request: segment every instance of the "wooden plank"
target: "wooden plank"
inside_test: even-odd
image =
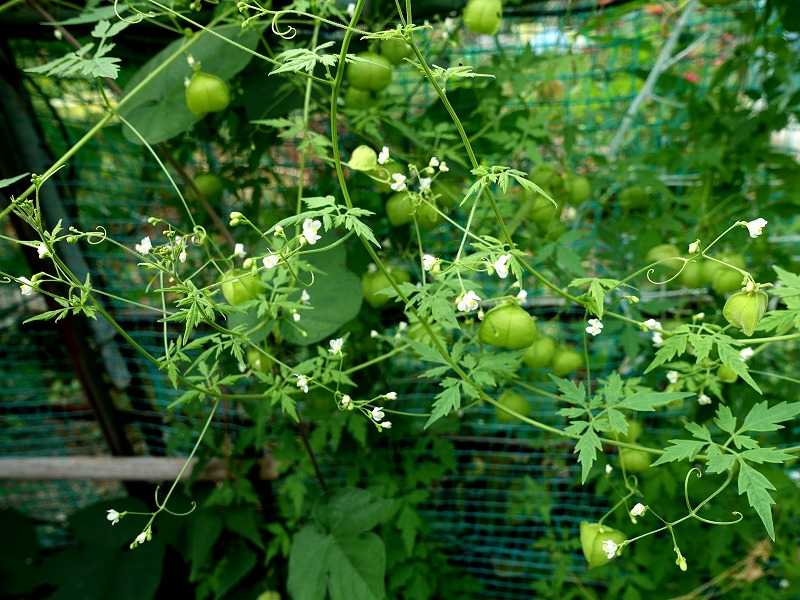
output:
[[[110,480],[155,482],[174,480],[186,459],[179,457],[131,457],[109,456],[71,456],[73,457],[0,458],[0,479],[29,480]],[[219,481],[227,479],[229,475],[225,462],[221,459],[211,459],[196,479],[207,481]],[[268,456],[260,461],[260,478],[265,479],[275,479],[277,475],[276,462]],[[196,458],[183,474],[183,479],[187,479],[198,462]]]

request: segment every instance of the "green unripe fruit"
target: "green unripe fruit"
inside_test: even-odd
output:
[[[535,320],[522,308],[516,304],[504,304],[494,308],[485,315],[478,331],[480,342],[502,348],[513,350],[523,349],[531,345],[536,336],[536,329]]]
[[[192,181],[194,186],[201,197],[210,203],[215,203],[221,198],[224,188],[223,180],[214,174],[209,173],[205,173],[195,176]],[[197,196],[194,189],[190,188],[186,194],[189,199],[196,200]]]
[[[575,372],[583,366],[583,359],[582,355],[575,351],[567,348],[560,348],[553,357],[551,366],[554,374],[559,377],[563,377],[568,374]]]
[[[250,271],[232,270],[224,274],[221,279],[221,286],[223,295],[228,303],[235,306],[247,302],[256,298],[261,294],[263,287],[261,280],[256,274]]]
[[[279,592],[275,591],[265,591],[260,594],[255,600],[281,600],[281,596]]]
[[[704,281],[702,273],[702,266],[696,262],[691,262],[686,264],[679,278],[681,283],[688,288],[697,288],[702,286]]]
[[[551,363],[556,351],[556,343],[552,338],[546,337],[541,337],[532,343],[523,356],[522,360],[529,368],[536,369],[547,367]]]
[[[475,33],[494,35],[499,29],[502,19],[502,4],[501,0],[469,0],[463,12],[463,18],[465,26],[471,31]]]
[[[498,399],[499,403],[513,411],[527,417],[531,411],[529,403],[524,397],[517,393],[507,389]],[[510,414],[498,407],[495,407],[495,411],[497,420],[502,423],[513,423],[518,421],[517,417]]]
[[[388,180],[387,183],[380,182],[378,185],[379,189],[383,192],[393,192],[390,186],[392,181],[392,175],[396,173],[405,175],[406,171],[398,162],[393,159],[389,159],[384,165],[379,165],[373,174],[384,180]]]
[[[717,372],[717,376],[719,380],[725,383],[734,383],[738,379],[738,375],[735,371],[726,365],[721,365]]]
[[[724,268],[715,272],[711,285],[715,293],[722,296],[735,291],[741,289],[743,282],[743,277],[741,273],[725,268]]]
[[[362,278],[362,291],[366,302],[374,308],[379,308],[387,304],[390,298],[380,291],[392,287],[388,278],[382,271],[377,271],[372,273],[366,273]],[[402,269],[390,268],[388,270],[393,279],[398,283],[405,283],[411,280],[408,273]]]
[[[654,262],[662,260],[665,260],[682,255],[680,251],[675,245],[669,244],[660,244],[650,249],[646,255],[646,260],[649,262]],[[679,265],[680,261],[674,261]]]
[[[621,434],[616,436],[616,439],[630,443],[634,443],[638,438],[641,434],[643,430],[642,425],[637,421],[629,421],[628,424],[628,430],[626,434],[622,435]]]
[[[432,191],[435,195],[437,204],[445,209],[449,209],[459,204],[463,198],[462,186],[448,181],[444,181],[436,180],[432,187]]]
[[[649,193],[645,187],[638,185],[634,185],[622,190],[619,195],[619,203],[622,208],[629,210],[647,207],[649,197]]]
[[[247,362],[250,368],[254,371],[258,371],[263,373],[267,373],[271,371],[272,362],[270,359],[257,349],[250,347],[247,352]],[[263,349],[269,354],[271,348],[267,347]]]
[[[344,97],[345,107],[353,109],[365,109],[373,104],[373,97],[369,91],[360,89],[349,85]]]
[[[560,101],[564,96],[564,86],[562,82],[558,80],[551,80],[540,83],[537,88],[538,92],[540,98],[547,101]]]
[[[390,197],[386,204],[386,208],[387,218],[392,226],[398,227],[413,222],[415,213],[419,226],[425,229],[430,229],[438,223],[439,219],[439,215],[435,207],[428,203],[424,202],[418,206],[415,206],[412,196],[406,192],[398,192]]]
[[[734,294],[727,300],[723,309],[723,315],[730,324],[740,329],[748,336],[752,336],[765,312],[767,308],[768,298],[766,293],[762,291],[755,291],[751,292],[741,291]]]
[[[403,40],[395,38],[386,39],[381,42],[380,52],[384,56],[393,64],[397,65],[402,63],[403,59],[413,55],[413,49]]]
[[[590,198],[591,194],[591,185],[588,179],[582,176],[572,176],[566,180],[565,185],[568,196],[568,200],[573,204],[580,204]]]
[[[530,211],[530,218],[532,222],[542,229],[546,230],[548,226],[556,220],[559,209],[548,199],[541,194],[537,194]]]
[[[348,162],[349,167],[354,170],[361,171],[371,171],[377,168],[378,164],[377,159],[377,153],[371,147],[364,145],[360,145],[354,149]]]
[[[582,550],[585,557],[590,568],[605,565],[613,558],[609,558],[603,547],[605,541],[610,541],[617,545],[622,544],[626,538],[625,534],[615,529],[596,523],[581,522],[580,527],[580,538]]]
[[[640,473],[649,469],[651,462],[651,458],[649,453],[645,451],[627,448],[621,448],[619,452],[620,458],[620,463],[626,471],[633,473]]]
[[[541,163],[533,168],[529,175],[529,179],[542,188],[547,190],[554,187],[558,187],[561,183],[561,179],[558,173],[558,168],[552,164],[546,163]]]
[[[712,285],[715,276],[720,272],[726,271],[731,272],[737,272],[718,262],[711,260],[705,260],[702,264],[702,271],[704,280],[708,285]],[[744,258],[740,255],[724,255],[719,259],[723,260],[733,266],[744,269],[745,265]]]
[[[386,57],[372,52],[363,52],[356,55],[359,60],[348,63],[347,70],[348,80],[351,86],[363,90],[377,92],[382,90],[388,86],[392,81],[393,69],[392,65]]]
[[[224,80],[212,74],[198,71],[193,76],[185,91],[185,98],[188,109],[195,115],[199,117],[211,112],[219,112],[227,108],[230,102],[230,94],[228,86]]]

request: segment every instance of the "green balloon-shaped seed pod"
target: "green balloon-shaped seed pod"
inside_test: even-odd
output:
[[[189,200],[197,200],[196,190],[202,198],[209,202],[214,203],[220,199],[224,190],[224,183],[222,179],[213,173],[205,173],[195,176],[192,181],[195,188],[190,188],[185,195]]]
[[[223,275],[221,279],[221,286],[223,295],[228,303],[235,306],[257,298],[263,290],[263,285],[258,275],[250,271],[236,270],[230,270]]]
[[[767,293],[760,291],[741,291],[734,294],[726,301],[723,310],[723,315],[730,324],[740,329],[748,336],[752,336],[757,327],[760,320],[763,316],[767,308],[768,298]]]
[[[386,39],[381,41],[380,53],[387,58],[392,64],[397,65],[402,63],[404,59],[413,55],[413,51],[410,45],[402,39],[394,38]]]
[[[187,106],[194,115],[201,116],[213,112],[219,112],[227,108],[230,102],[230,93],[227,82],[212,74],[199,71],[194,74],[186,88],[185,97]]]
[[[523,416],[529,416],[531,409],[529,402],[520,394],[507,389],[498,399],[498,403]],[[502,423],[512,423],[518,421],[516,417],[499,407],[495,407],[495,411],[497,420]]]
[[[626,471],[633,473],[640,473],[645,471],[651,466],[651,456],[647,451],[630,448],[621,448],[619,452],[620,464],[624,467]]]
[[[584,366],[583,356],[579,353],[569,348],[563,347],[557,351],[552,360],[552,368],[553,372],[556,376],[561,377],[577,371]]]
[[[543,336],[533,342],[523,355],[522,360],[529,368],[536,369],[544,368],[550,365],[556,352],[557,345],[555,341],[549,337]]]
[[[470,0],[465,7],[463,14],[464,25],[472,32],[482,34],[493,35],[499,30],[502,19],[502,4],[501,0]]]
[[[738,379],[738,375],[733,369],[726,365],[721,365],[717,372],[717,376],[719,380],[725,383],[734,383]]]
[[[615,546],[621,545],[626,539],[625,534],[618,530],[597,523],[581,522],[580,527],[580,540],[583,553],[590,568],[604,565],[614,558],[608,556],[606,549],[614,546],[605,545],[608,541]]]
[[[485,315],[478,332],[480,341],[487,344],[506,349],[516,350],[526,348],[532,344],[536,337],[536,327],[535,320],[522,308],[516,304],[504,304],[494,308]]]
[[[393,68],[391,62],[385,57],[379,54],[371,52],[362,52],[357,55],[358,60],[348,63],[347,68],[347,75],[350,85],[361,90],[376,92],[383,90],[391,83],[393,75]]]
[[[390,299],[390,297],[380,291],[391,287],[389,279],[382,271],[376,271],[374,272],[365,274],[362,279],[362,291],[366,302],[374,308],[380,308],[387,304]],[[388,270],[393,279],[398,283],[405,283],[410,281],[410,275],[404,270],[390,267]]]

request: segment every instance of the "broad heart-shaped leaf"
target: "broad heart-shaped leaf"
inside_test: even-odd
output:
[[[242,70],[252,60],[252,55],[205,31],[185,52],[170,63],[125,105],[120,112],[142,135],[149,143],[154,144],[167,140],[189,129],[199,118],[190,112],[185,102],[185,80],[191,77],[192,70],[187,61],[188,54],[199,62],[201,69],[224,80],[228,80]],[[150,60],[131,78],[124,90],[126,94],[176,51],[187,42],[184,38],[174,41]],[[255,48],[260,38],[259,29],[242,30],[238,25],[227,25],[212,29],[217,33],[251,50]],[[142,143],[126,126],[123,133],[131,142]]]
[[[394,500],[381,498],[366,490],[355,488],[346,488],[336,493],[327,503],[318,505],[314,511],[314,517],[323,529],[335,535],[346,535],[350,536],[368,531],[391,517],[397,508],[397,504]]]
[[[329,562],[329,591],[331,600],[383,600],[385,596],[384,578],[386,566],[386,558],[384,542],[372,532],[357,537],[337,538],[331,548],[328,556]]]
[[[321,600],[327,597],[326,590],[332,600],[383,600],[385,593],[384,579],[386,564],[385,547],[383,542],[376,534],[368,533],[357,536],[336,536],[319,532],[314,526],[307,526],[294,536],[289,561],[288,589],[293,600]]]
[[[327,585],[328,557],[335,539],[331,536],[322,534],[314,526],[306,526],[293,537],[289,560],[288,589],[293,600],[320,600],[325,598],[325,592]]]
[[[297,322],[284,322],[280,328],[286,341],[297,345],[307,345],[315,343],[334,333],[344,324],[356,317],[361,307],[363,295],[359,277],[346,268],[346,252],[343,244],[320,253],[309,255],[308,262],[320,271],[314,274],[314,283],[306,289],[310,298],[309,302],[310,310],[300,311],[301,319]],[[299,300],[299,291],[294,300]]]

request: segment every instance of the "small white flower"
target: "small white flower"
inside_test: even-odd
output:
[[[585,329],[586,332],[593,336],[597,336],[602,332],[604,325],[599,319],[594,318],[588,320],[588,325]]]
[[[768,221],[762,218],[757,218],[757,219],[750,221],[745,224],[751,238],[756,238],[760,236],[768,223]]]
[[[381,429],[391,429],[392,425],[391,421],[383,421],[380,425]]]
[[[267,269],[272,269],[276,267],[279,263],[280,259],[279,255],[271,252],[269,254],[263,257],[262,262],[263,266]]]
[[[178,260],[182,263],[186,263],[187,259],[187,251],[184,249],[182,249],[178,256]]]
[[[707,405],[711,404],[711,398],[702,392],[698,397],[697,400],[698,404],[703,405]]]
[[[310,296],[306,289],[303,289],[302,293],[301,291],[300,302],[303,304],[308,304],[310,300]]]
[[[318,232],[322,225],[319,220],[308,218],[304,220],[302,228],[303,230],[303,236],[308,243],[308,244],[313,245],[317,243],[321,237]]]
[[[19,277],[18,280],[22,282],[20,285],[20,291],[21,295],[25,296],[29,296],[33,294],[34,290],[33,284],[31,280],[26,277]]]
[[[474,291],[470,290],[457,299],[457,307],[459,311],[466,312],[471,312],[478,309],[481,299]]]
[[[276,237],[280,237],[284,236],[285,232],[283,227],[279,225],[276,225],[274,229],[274,234]]]
[[[705,313],[703,312],[699,312],[694,315],[693,319],[698,320],[703,320],[705,317]]]
[[[244,245],[240,243],[236,243],[234,249],[234,256],[241,258],[242,258],[247,255]]]
[[[449,167],[448,167],[446,162],[442,161],[439,166],[439,171],[442,172],[447,172],[449,171]]]
[[[380,165],[384,165],[389,159],[389,149],[387,146],[383,146],[378,156],[377,161]]]
[[[229,222],[230,226],[236,226],[240,224],[244,217],[242,213],[238,211],[232,211],[229,215]]]
[[[566,206],[563,210],[560,217],[562,221],[567,222],[574,220],[577,216],[577,211],[574,207],[570,206]]]
[[[55,29],[53,35],[54,33],[54,37],[58,40],[61,40],[63,36],[63,34],[61,30],[59,29]]]
[[[509,272],[509,263],[511,260],[511,254],[504,254],[499,257],[493,264],[494,269],[499,278],[504,279],[508,276]]]
[[[637,503],[630,511],[631,517],[639,517],[644,515],[647,509],[645,505],[641,503]]]
[[[663,337],[661,333],[656,331],[652,333],[652,343],[655,347],[659,347],[663,345],[664,342]]]
[[[689,244],[688,249],[688,253],[691,254],[695,254],[699,252],[700,246],[700,241],[699,239]]]
[[[341,399],[341,406],[343,409],[347,409],[349,410],[352,405],[352,400],[350,396],[346,394],[344,394]]]
[[[293,311],[292,316],[293,321],[298,322],[301,318],[300,314],[296,311]]]
[[[392,176],[393,183],[389,184],[392,190],[397,192],[406,190],[406,176],[400,173],[393,173]]]
[[[750,359],[754,355],[754,351],[751,347],[747,347],[742,349],[739,353],[740,357],[743,361],[746,361]]]
[[[304,375],[295,375],[297,379],[296,383],[297,387],[303,391],[304,393],[308,393],[309,390],[307,377]]]
[[[439,160],[436,156],[432,156],[429,162],[429,167],[435,168],[439,166],[440,162]]]
[[[408,327],[408,323],[404,321],[400,321],[398,324],[398,332],[402,332],[406,331]]]
[[[605,540],[602,544],[601,548],[604,553],[609,560],[613,559],[616,555],[618,549],[618,545],[612,540]]]
[[[605,469],[605,471],[606,475],[610,475],[613,470],[613,468],[610,464],[606,464]]]
[[[337,338],[329,341],[330,352],[335,355],[340,354],[342,350],[344,342],[344,338]]]
[[[396,392],[392,391],[387,393],[383,395],[384,398],[388,400],[396,400],[398,396]]]
[[[667,372],[666,377],[668,381],[672,384],[674,384],[678,381],[679,377],[679,373],[675,370],[671,370]]]
[[[477,313],[477,316],[478,320],[483,321],[485,314],[483,310],[484,309],[479,309]]]
[[[420,178],[419,181],[420,187],[420,191],[423,192],[431,189],[432,178]]]
[[[49,253],[46,244],[42,243],[38,243],[37,248],[38,258],[42,259],[49,255]]]
[[[653,331],[659,330],[663,327],[660,322],[654,319],[650,318],[643,323],[646,329]]]
[[[355,11],[355,3],[349,3],[347,6],[346,11],[349,16],[352,17]]]
[[[370,333],[370,337],[373,339],[379,337],[379,333],[375,330],[371,330]]]
[[[188,54],[186,59],[189,66],[192,67],[196,64],[196,60],[194,58],[191,54]]]
[[[152,244],[149,236],[145,236],[139,243],[135,245],[135,250],[139,253],[143,255],[147,255],[152,248]]]
[[[440,271],[440,259],[432,255],[428,254],[424,254],[422,258],[423,271],[434,273]]]
[[[147,529],[138,534],[134,540],[130,545],[130,548],[133,549],[142,544],[150,540],[152,535],[149,529]]]
[[[375,422],[379,422],[385,417],[385,413],[383,411],[381,407],[375,406],[371,411],[370,416]]]
[[[108,509],[106,516],[107,520],[111,522],[112,526],[117,524],[120,520],[121,516],[119,512],[113,509]]]
[[[528,295],[527,291],[523,289],[524,290],[521,290],[517,293],[516,298],[522,303],[524,303],[527,299]]]

